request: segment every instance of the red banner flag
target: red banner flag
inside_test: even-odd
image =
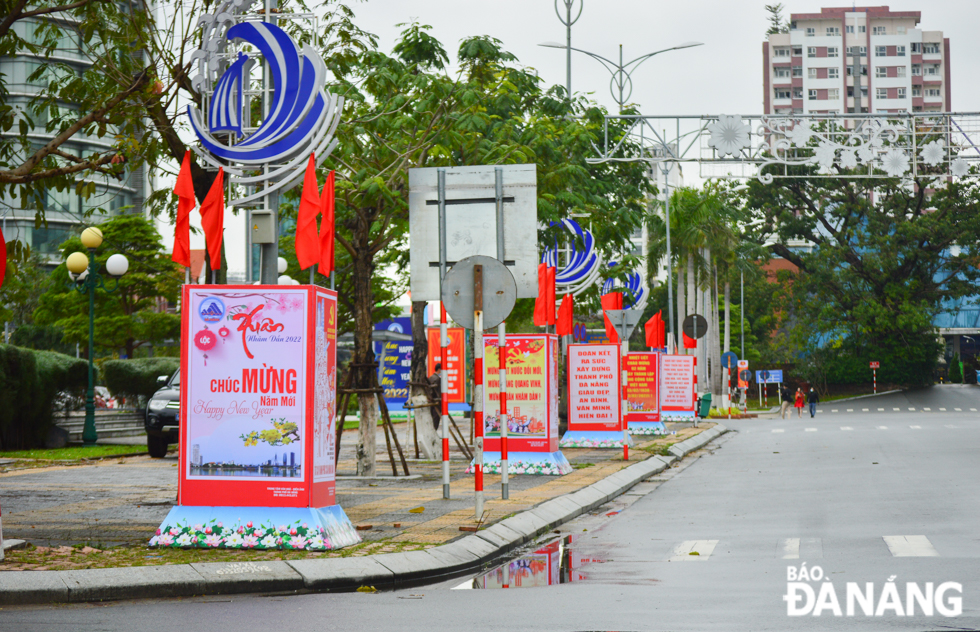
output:
[[[334,271],[335,225],[335,172],[330,170],[320,200],[321,222],[319,238],[319,273],[328,277]]]
[[[563,298],[557,316],[557,334],[560,336],[573,334],[573,296],[567,293]]]
[[[210,257],[211,270],[221,269],[221,249],[223,234],[224,211],[223,168],[219,168],[218,174],[200,208],[202,219],[202,225],[205,235],[207,250]]]
[[[321,198],[316,176],[315,156],[311,153],[306,170],[301,198],[298,209],[294,245],[299,267],[304,270],[318,263],[320,258],[320,244],[317,232],[316,218],[320,210]]]
[[[614,326],[605,313],[606,310],[621,310],[623,303],[622,293],[618,292],[612,292],[601,297],[601,304],[604,312],[603,317],[607,336],[612,343],[619,343],[619,336]]]
[[[546,326],[548,324],[548,315],[547,302],[549,298],[549,293],[547,285],[547,265],[541,262],[538,267],[538,294],[535,300],[535,304],[533,320],[535,326]]]
[[[547,275],[547,281],[548,299],[547,303],[548,315],[548,325],[556,325],[556,267],[548,267],[546,271]]]
[[[648,347],[660,349],[664,346],[664,326],[661,315],[663,311],[658,311],[654,316],[649,319],[645,325],[646,343]]]
[[[1,288],[5,278],[7,259],[7,247],[4,235],[0,229],[0,286]]]
[[[686,335],[688,334],[682,332],[683,340],[683,348],[688,349],[697,349],[697,340]]]
[[[190,150],[186,150],[173,192],[178,196],[178,209],[175,226],[175,236],[172,257],[174,262],[184,267],[190,267],[189,216],[195,205],[195,197],[191,173],[190,156]]]

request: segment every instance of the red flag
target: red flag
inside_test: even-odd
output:
[[[206,197],[200,207],[204,232],[212,270],[220,269],[221,261],[221,248],[223,236],[224,204],[223,175],[223,168],[219,168],[218,173]]]
[[[1,288],[5,277],[7,259],[7,248],[5,238],[3,235],[2,230],[0,230],[0,286]]]
[[[688,349],[697,349],[697,340],[686,335],[686,333],[682,332],[683,340],[683,348]]]
[[[547,301],[547,307],[548,325],[556,325],[556,268],[548,266],[546,270],[546,281],[548,294]]]
[[[535,301],[533,320],[535,326],[546,326],[548,323],[548,315],[547,302],[549,298],[549,292],[547,288],[547,265],[541,262],[538,267],[538,294]]]
[[[190,158],[190,150],[186,150],[173,192],[178,196],[178,209],[175,226],[175,236],[172,257],[174,262],[184,267],[190,267],[189,216],[195,205],[195,197],[191,173]]]
[[[662,316],[662,311],[658,311],[654,316],[649,319],[645,325],[646,343],[648,347],[659,349],[663,347],[664,334]]]
[[[557,315],[557,334],[560,336],[573,334],[573,298],[572,294],[565,294]]]
[[[335,172],[330,170],[320,200],[321,223],[319,237],[319,273],[328,277],[334,270],[334,256],[335,240],[334,236],[335,226]]]
[[[322,200],[316,178],[315,156],[311,153],[306,170],[301,198],[298,209],[295,236],[295,250],[300,269],[304,270],[318,263],[320,259],[320,244],[317,232],[316,218],[319,213]]]
[[[612,292],[601,297],[601,303],[603,310],[604,323],[607,336],[612,343],[619,343],[619,337],[614,325],[605,314],[605,310],[621,310],[623,302],[622,292]]]

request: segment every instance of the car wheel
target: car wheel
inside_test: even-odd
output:
[[[162,458],[166,456],[167,450],[169,445],[163,437],[151,435],[147,435],[147,443],[149,455],[153,458]]]

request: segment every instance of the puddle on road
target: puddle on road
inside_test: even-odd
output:
[[[587,579],[587,575],[581,568],[594,563],[603,563],[605,559],[598,559],[587,553],[583,554],[574,544],[580,537],[575,535],[569,535],[550,542],[521,557],[509,561],[485,573],[468,580],[452,589],[491,589],[541,587],[582,581]]]

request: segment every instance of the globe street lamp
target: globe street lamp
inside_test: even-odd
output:
[[[642,55],[624,64],[623,57],[622,45],[619,46],[619,64],[599,55],[580,49],[554,42],[546,42],[538,45],[545,47],[572,50],[585,54],[597,60],[611,73],[610,91],[613,98],[618,104],[621,113],[625,103],[630,97],[632,92],[632,84],[631,73],[645,61],[660,53],[703,45],[699,42],[688,42],[669,48]]]
[[[103,277],[98,273],[95,263],[95,251],[102,244],[103,238],[102,232],[97,227],[88,227],[81,233],[81,240],[84,247],[88,249],[88,256],[81,252],[73,253],[66,258],[66,266],[74,283],[72,287],[80,293],[88,293],[89,301],[88,386],[85,403],[85,419],[82,438],[85,447],[95,446],[97,439],[94,418],[95,405],[94,398],[94,324],[95,292],[96,288],[101,288],[107,292],[114,292],[118,287],[118,278],[127,273],[129,263],[123,254],[112,254],[106,262],[106,270],[114,279],[115,283],[111,289],[105,286]]]

